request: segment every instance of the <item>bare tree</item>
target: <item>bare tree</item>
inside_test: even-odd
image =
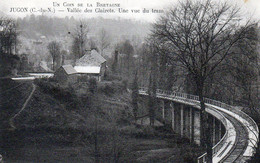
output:
[[[150,54],[150,49],[148,45],[149,44],[144,44],[140,47],[140,51],[139,55],[140,54],[139,58],[138,69],[140,75],[139,77],[139,81],[143,87],[145,85],[147,86],[149,82],[149,78],[148,74],[150,73],[148,73],[150,70],[149,66],[150,62],[149,64]]]
[[[260,107],[259,105],[258,98],[258,85],[257,81],[259,70],[258,53],[258,49],[257,47],[259,43],[258,33],[258,26],[256,23],[255,26],[251,28],[250,28],[244,33],[245,37],[243,37],[243,39],[236,43],[236,46],[234,50],[234,57],[231,58],[231,60],[232,64],[228,67],[232,68],[230,72],[234,78],[234,84],[242,96],[243,97],[239,97],[240,105],[242,104],[243,105],[249,107],[252,111]]]
[[[15,22],[11,19],[5,18],[0,18],[0,53],[11,54],[15,51],[15,47],[16,47],[18,33],[17,30],[17,26]]]
[[[95,42],[97,42],[94,38],[90,38],[89,41],[90,48],[91,50],[94,49],[98,51],[98,48],[96,44],[98,44]]]
[[[13,54],[11,53],[15,52],[16,45],[18,32],[17,31],[17,26],[15,22],[11,19],[5,18],[0,18],[0,39],[1,37],[0,43],[0,47],[1,47],[0,51],[5,53],[8,54]]]
[[[111,68],[113,73],[116,74],[118,73],[118,50],[115,50],[113,62],[111,67],[113,68]]]
[[[51,53],[53,64],[53,71],[55,71],[55,62],[56,64],[56,68],[59,64],[58,65],[57,61],[59,58],[61,53],[60,50],[60,44],[58,42],[54,41],[53,41],[49,43],[47,47],[49,51],[50,55]]]
[[[135,121],[137,120],[138,106],[138,89],[139,91],[138,85],[138,81],[137,70],[135,73],[134,79],[132,85],[132,100],[133,112],[135,120]]]
[[[150,75],[149,79],[148,94],[149,95],[148,104],[149,111],[150,123],[151,126],[154,126],[155,116],[155,111],[157,103],[156,97],[157,83],[157,75],[156,75],[158,71],[157,70],[158,66],[157,65],[157,56],[156,54],[157,50],[155,45],[154,42],[151,42],[149,46],[150,46],[151,57],[150,64]]]
[[[73,41],[72,50],[74,57],[74,61],[75,61],[84,55],[86,49],[86,45],[88,41],[88,38],[89,28],[88,24],[82,21],[80,21],[79,25],[76,25],[76,26],[73,33],[72,32]]]
[[[2,17],[0,17],[0,75],[2,76],[9,75],[13,73],[15,74],[16,71],[12,71],[18,68],[19,58],[17,55],[14,55],[16,51],[17,37],[18,35],[16,22],[11,19]]]
[[[110,37],[107,31],[103,28],[102,28],[99,33],[98,37],[99,43],[99,48],[102,55],[103,55],[103,51],[107,48],[109,47],[111,42]]]
[[[118,44],[116,48],[117,48],[120,54],[123,54],[123,56],[121,60],[121,62],[119,66],[120,72],[124,72],[122,73],[124,74],[128,77],[132,74],[129,72],[131,72],[133,67],[133,63],[134,59],[133,60],[134,49],[130,41],[128,40],[126,40],[124,41],[119,44]]]
[[[177,63],[179,67],[184,68],[191,76],[195,82],[196,92],[199,97],[201,109],[201,143],[206,146],[207,152],[207,162],[212,162],[212,147],[210,127],[211,122],[205,110],[204,94],[205,94],[205,81],[216,72],[216,69],[230,53],[232,47],[243,37],[242,33],[251,25],[249,21],[246,21],[241,27],[241,18],[239,14],[240,12],[239,8],[233,6],[224,1],[224,3],[220,2],[216,3],[210,0],[202,1],[198,1],[184,0],[186,1],[181,1],[176,5],[168,10],[154,25],[152,36],[157,40],[167,45],[171,52],[169,57]],[[241,30],[237,31],[240,27]]]

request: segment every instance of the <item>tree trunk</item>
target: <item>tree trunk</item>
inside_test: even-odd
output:
[[[204,132],[208,134],[204,136],[206,136],[206,143],[207,159],[206,157],[207,163],[212,163],[212,155],[213,157],[212,150],[212,146],[213,148],[212,141],[212,128],[211,130],[212,125],[212,121],[209,115],[208,113],[206,117],[206,122],[207,122],[205,127],[206,131]]]
[[[200,137],[201,145],[204,147],[206,147],[206,142],[205,138],[206,138],[205,132],[206,118],[205,103],[204,104],[203,96],[199,95],[200,105],[200,109],[201,107],[200,112]]]
[[[211,137],[212,139],[211,125],[211,121],[207,113],[206,114],[206,109],[203,95],[203,91],[202,87],[199,87],[198,91],[199,95],[200,105],[201,109],[200,110],[200,119],[201,117],[200,125],[201,141],[201,145],[204,147],[206,147],[207,156],[206,161],[208,163],[212,163],[212,144]]]
[[[99,163],[99,157],[98,144],[98,140],[97,136],[98,138],[97,124],[97,118],[95,114],[95,136],[94,141],[95,145],[94,143],[95,147],[95,154],[94,152],[95,158],[95,162],[98,163]]]
[[[55,58],[53,56],[53,71],[55,71]]]

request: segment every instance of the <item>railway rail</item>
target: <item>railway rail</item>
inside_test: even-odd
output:
[[[225,163],[236,162],[240,163],[253,156],[259,140],[259,130],[257,125],[253,119],[249,116],[243,112],[230,105],[212,99],[204,98],[206,106],[206,111],[214,116],[221,121],[221,123],[226,127],[226,132],[219,142],[213,147],[213,162],[218,162]],[[184,93],[168,91],[157,89],[156,94],[157,98],[159,98],[177,102],[192,106],[199,109],[199,97],[197,96]],[[206,162],[207,153],[205,153],[198,158],[198,163],[202,163]],[[148,89],[142,86],[139,90],[139,94],[144,95],[148,95]]]

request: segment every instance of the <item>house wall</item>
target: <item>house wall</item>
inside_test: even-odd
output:
[[[66,73],[64,69],[62,68],[58,69],[54,74],[54,79],[55,79],[61,84],[73,84],[77,82],[77,74],[70,74],[70,75]]]
[[[68,75],[68,81],[66,81],[70,84],[75,84],[78,80],[77,74],[72,74]]]
[[[105,62],[101,64],[101,68],[100,73],[101,79],[99,80],[103,80],[104,79],[104,75],[106,70],[106,62]]]
[[[58,81],[58,82],[62,84],[66,84],[68,80],[68,76],[64,70],[65,69],[59,68],[54,74],[54,79]]]
[[[79,82],[85,82],[89,79],[91,78],[95,78],[97,81],[101,81],[101,76],[98,74],[78,74],[77,77]]]

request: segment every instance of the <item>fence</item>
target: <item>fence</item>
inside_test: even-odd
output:
[[[206,105],[212,105],[225,109],[234,113],[246,120],[249,124],[249,126],[247,126],[248,130],[252,132],[255,137],[256,140],[253,141],[251,146],[256,147],[258,142],[259,129],[255,121],[249,116],[243,112],[230,105],[226,104],[222,102],[207,98],[205,98],[203,99]],[[168,97],[177,99],[185,101],[192,103],[199,103],[199,96],[187,94],[185,93],[176,92],[157,89],[156,92],[157,95],[164,96],[166,95]],[[225,134],[219,142],[212,148],[213,152],[213,155],[217,153],[221,148],[224,144],[226,139],[227,139],[227,131]],[[201,163],[205,162],[207,154],[205,153],[199,157],[198,158],[198,162]],[[138,90],[142,91],[148,95],[148,90],[146,87],[142,87]],[[252,127],[253,129],[249,128]],[[222,117],[222,118],[226,119],[223,117]],[[223,120],[222,123],[224,122]],[[255,152],[254,150],[253,153]]]

